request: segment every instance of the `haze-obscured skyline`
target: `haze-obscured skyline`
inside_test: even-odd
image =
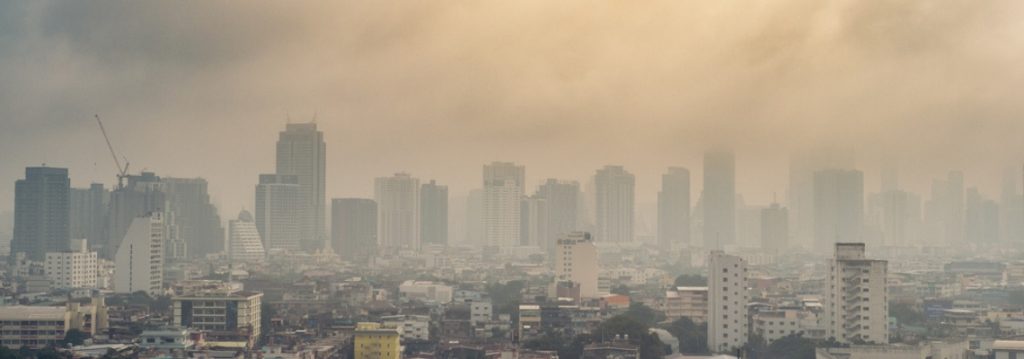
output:
[[[131,160],[133,173],[146,168],[162,176],[205,177],[224,217],[250,205],[257,174],[274,172],[274,142],[287,121],[306,122],[315,116],[327,142],[327,197],[372,196],[373,178],[401,171],[450,185],[455,196],[480,186],[481,165],[498,159],[525,165],[529,193],[545,177],[585,180],[604,164],[621,164],[637,176],[638,202],[652,203],[661,175],[668,166],[686,166],[694,173],[693,191],[699,194],[702,151],[713,146],[729,146],[737,152],[737,190],[753,203],[767,203],[774,192],[784,200],[790,153],[826,145],[853,149],[866,178],[865,191],[876,191],[879,163],[893,159],[901,164],[901,183],[924,194],[929,181],[952,169],[964,169],[967,183],[996,198],[1003,169],[1024,160],[1020,95],[1024,80],[1024,4],[1015,1],[878,3],[849,1],[825,3],[799,0],[752,3],[619,2],[406,2],[284,3],[258,2],[74,3],[42,2],[0,4],[0,178],[0,209],[11,209],[14,182],[28,165],[69,167],[73,186],[114,182],[115,169],[92,115],[101,114],[117,150]]]

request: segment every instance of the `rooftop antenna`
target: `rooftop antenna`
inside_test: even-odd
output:
[[[122,189],[124,186],[124,180],[127,176],[128,169],[130,164],[127,159],[123,155],[124,165],[122,166],[121,162],[118,158],[118,156],[112,145],[108,135],[105,130],[105,128],[98,114],[94,116],[100,128],[108,148],[118,170],[117,177],[117,189]]]

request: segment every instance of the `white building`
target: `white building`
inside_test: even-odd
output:
[[[407,173],[398,173],[393,176],[376,178],[375,183],[375,199],[377,203],[377,221],[378,247],[396,249],[401,248],[418,250],[421,244],[420,231],[420,181]]]
[[[37,349],[60,344],[67,332],[72,329],[76,329],[84,333],[96,335],[104,333],[108,328],[108,320],[107,309],[102,297],[95,297],[90,305],[82,305],[72,302],[64,306],[0,306],[0,321],[4,329],[0,332],[0,345],[9,348],[19,348],[23,346],[30,348]]]
[[[207,291],[188,295],[173,297],[173,325],[207,331],[207,342],[220,342],[243,343],[250,348],[254,345],[261,332],[261,313],[262,293],[240,291],[236,292],[226,291]]]
[[[753,325],[752,332],[759,335],[769,344],[786,336],[797,334],[801,334],[802,337],[812,339],[818,339],[819,326],[818,317],[814,312],[807,310],[789,308],[776,310],[760,312],[753,316],[752,325]]]
[[[486,323],[492,320],[493,316],[493,310],[491,300],[480,300],[473,300],[469,302],[470,310],[470,322],[473,327],[475,327],[479,324]]]
[[[635,202],[635,176],[620,166],[607,166],[597,171],[594,177],[595,191],[595,212],[597,228],[596,235],[597,240],[603,243],[608,242],[632,242],[634,238]]]
[[[46,252],[45,267],[45,273],[53,288],[97,288],[97,276],[98,272],[97,252],[88,250],[87,239],[71,239],[71,250],[66,252]]]
[[[408,280],[399,285],[399,298],[404,301],[414,300],[418,300],[426,302],[442,303],[450,303],[453,298],[453,287],[429,281],[420,281]]]
[[[733,352],[747,343],[748,336],[747,323],[748,312],[746,307],[748,302],[747,281],[747,262],[738,256],[728,255],[721,251],[713,251],[709,254],[708,297],[708,346],[711,351],[722,353]]]
[[[228,232],[228,247],[227,249],[230,260],[234,262],[260,262],[264,260],[265,256],[265,252],[259,232],[250,213],[246,211],[242,211],[239,215],[238,219],[229,221]]]
[[[483,166],[483,215],[484,245],[507,247],[520,245],[521,217],[521,199],[524,195],[525,177],[525,167],[508,162],[495,162]]]
[[[301,224],[299,217],[303,206],[301,194],[301,187],[298,182],[298,177],[294,175],[261,174],[255,190],[255,222],[266,250],[298,250],[300,246],[299,241]]]
[[[395,315],[393,316],[383,316],[380,319],[384,327],[389,327],[398,328],[401,334],[401,339],[404,341],[414,340],[423,341],[429,340],[429,335],[430,317],[423,315]]]
[[[865,245],[861,243],[835,243],[835,256],[830,265],[829,279],[824,297],[824,323],[827,337],[834,337],[837,341],[846,343],[857,341],[879,344],[888,344],[888,305],[886,280],[888,261],[865,259]]]
[[[115,256],[114,289],[115,293],[133,293],[139,291],[144,291],[151,295],[158,295],[162,292],[163,280],[163,248],[165,229],[163,216],[159,211],[147,217],[137,217],[132,221],[124,238],[121,242]]]
[[[569,281],[580,284],[580,296],[584,298],[596,298],[600,294],[598,281],[599,271],[597,250],[589,232],[573,232],[558,240],[556,244],[555,263],[555,283]]]

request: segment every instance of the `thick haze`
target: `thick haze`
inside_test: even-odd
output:
[[[1,2],[0,20],[0,209],[12,208],[14,182],[28,165],[69,166],[75,187],[97,180],[111,185],[116,172],[92,115],[101,114],[117,149],[132,162],[132,173],[145,168],[164,176],[205,177],[224,217],[251,205],[257,174],[274,170],[274,144],[288,117],[301,123],[316,115],[328,146],[328,196],[372,196],[372,178],[400,171],[449,184],[455,196],[479,186],[481,165],[497,159],[525,163],[530,187],[545,177],[583,179],[604,164],[621,164],[638,176],[639,201],[652,202],[662,173],[670,164],[690,167],[696,191],[700,190],[700,152],[711,146],[732,146],[738,153],[738,190],[754,203],[768,202],[773,191],[784,197],[789,152],[825,145],[855,148],[870,192],[877,190],[877,169],[883,158],[902,163],[902,182],[916,191],[949,169],[964,169],[968,185],[977,185],[994,198],[1003,169],[1024,159],[1024,1],[1003,1],[674,1],[363,1],[339,2],[145,1]]]

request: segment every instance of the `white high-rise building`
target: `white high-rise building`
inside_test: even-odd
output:
[[[96,251],[89,251],[86,239],[72,239],[69,252],[46,252],[45,266],[44,268],[46,277],[50,280],[53,288],[96,288],[98,269],[97,259],[98,255]]]
[[[708,264],[708,320],[707,333],[708,347],[712,352],[723,353],[733,352],[747,343],[748,335],[748,317],[747,262],[738,256],[728,255],[721,251],[713,251],[709,253]]]
[[[521,199],[524,195],[525,177],[525,167],[508,162],[494,162],[483,166],[483,216],[484,244],[492,246],[508,247],[519,245],[520,240],[521,212]]]
[[[309,123],[290,123],[286,125],[286,130],[279,133],[279,138],[276,148],[276,175],[295,175],[300,188],[299,225],[299,235],[298,242],[303,250],[312,251],[320,248],[326,239],[325,182],[326,147],[323,137],[323,132],[319,131],[315,122]]]
[[[613,242],[620,243],[633,241],[634,233],[635,207],[635,177],[621,166],[607,166],[597,171],[594,177],[596,222],[597,228],[596,237],[599,242]]]
[[[293,175],[261,174],[255,192],[255,224],[263,240],[264,247],[267,251],[278,250],[288,250],[295,251],[299,249],[300,225],[299,219],[301,203],[300,188],[297,177]]]
[[[383,248],[393,249],[398,248],[419,249],[421,244],[420,231],[420,181],[407,173],[398,173],[390,177],[380,177],[375,180],[375,199],[377,203],[377,223],[378,245]]]
[[[589,232],[572,232],[557,241],[556,246],[556,254],[554,260],[556,282],[570,281],[580,285],[580,296],[584,298],[596,298],[600,294],[598,289],[599,271],[597,250]]]
[[[262,241],[252,216],[249,212],[244,210],[239,214],[238,219],[229,221],[228,234],[229,241],[227,250],[229,257],[232,262],[260,262],[264,260],[265,256],[265,252]]]
[[[861,243],[835,243],[835,255],[830,265],[829,280],[826,285],[824,299],[824,325],[826,329],[826,337],[833,337],[841,343],[861,342],[883,344],[888,344],[888,307],[886,278],[887,274],[887,260],[874,260],[865,258],[865,245]]]
[[[145,217],[137,217],[132,221],[124,238],[119,245],[115,257],[114,288],[115,293],[133,293],[139,291],[144,291],[151,295],[158,295],[162,293],[163,279],[163,246],[166,229],[163,214],[158,212]]]

